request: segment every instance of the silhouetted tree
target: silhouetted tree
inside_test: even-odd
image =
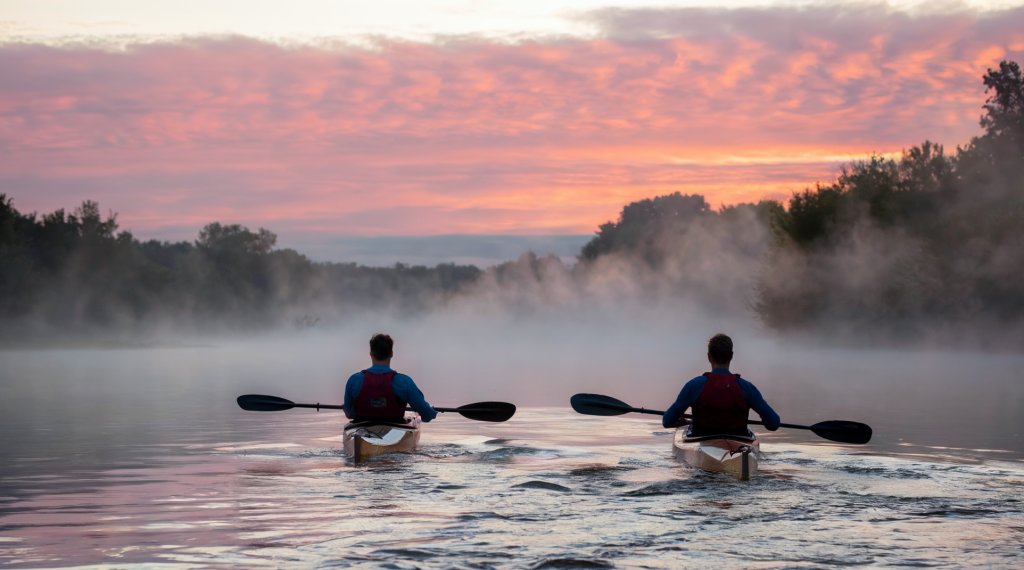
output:
[[[603,254],[615,251],[632,250],[651,250],[651,239],[668,229],[678,231],[687,224],[713,211],[701,195],[684,195],[677,192],[672,194],[633,202],[624,207],[617,222],[608,222],[600,226],[595,238],[584,246],[580,255],[580,260],[592,260]]]
[[[0,339],[23,339],[32,334],[43,336],[77,335],[98,329],[131,331],[134,327],[168,323],[189,327],[206,324],[230,328],[255,326],[266,327],[287,322],[319,322],[314,313],[342,314],[346,312],[391,309],[418,311],[474,282],[481,273],[476,267],[445,264],[432,268],[399,264],[390,268],[366,267],[353,264],[315,263],[291,249],[275,250],[277,235],[263,228],[254,232],[240,225],[207,224],[194,243],[140,242],[128,232],[119,232],[116,213],[103,218],[97,203],[88,200],[68,216],[63,209],[43,216],[20,214],[6,195],[0,195]]]
[[[1024,233],[1024,85],[1018,64],[1003,61],[998,70],[989,70],[983,79],[990,92],[980,124],[986,132],[948,158],[940,145],[928,142],[904,152],[898,161],[876,157],[844,167],[836,182],[795,194],[786,209],[773,212],[772,225],[776,239],[758,278],[755,308],[761,321],[778,330],[837,329],[896,330],[913,335],[937,323],[1018,322],[1024,320]]]
[[[998,71],[989,69],[983,79],[987,92],[994,91],[993,95],[988,98],[985,105],[986,115],[981,118],[981,126],[986,129],[988,135],[995,138],[1004,138],[1014,142],[1019,146],[1024,145],[1024,78],[1018,64],[1014,62],[1002,61]]]

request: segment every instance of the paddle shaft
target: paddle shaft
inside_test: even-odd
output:
[[[237,397],[237,403],[243,410],[259,412],[271,412],[282,411],[296,408],[336,410],[343,410],[345,406],[333,405],[296,403],[286,399],[275,396],[252,394],[248,394]],[[435,408],[435,412],[449,412],[459,414],[468,419],[489,422],[503,422],[508,420],[515,414],[516,408],[513,404],[505,402],[478,402],[454,408]]]
[[[344,406],[337,405],[313,404],[306,404],[294,403],[290,406],[297,408],[305,408],[316,409],[318,412],[320,409],[335,410],[343,410]]]
[[[338,405],[312,404],[293,403],[289,406],[297,408],[303,408],[316,409],[318,412],[320,409],[331,410],[343,410],[345,406]],[[433,409],[438,412],[452,412],[469,411],[469,412],[478,411],[471,408],[460,410],[456,408],[440,408],[434,407]],[[407,408],[407,411],[413,411],[412,408]]]
[[[638,408],[628,407],[630,412],[645,414],[664,416],[665,411],[650,410],[643,408]],[[780,423],[778,427],[796,429],[813,430],[811,426],[800,425],[796,424]],[[597,403],[592,403],[591,406],[617,410],[622,410],[628,408],[626,407]],[[762,421],[748,419],[746,424],[761,425],[765,425]],[[689,419],[693,417],[689,414],[684,414],[682,417]]]

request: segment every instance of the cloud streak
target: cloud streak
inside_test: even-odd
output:
[[[0,190],[14,196],[20,209],[48,210],[91,198],[121,212],[124,223],[141,235],[197,228],[208,220],[236,221],[286,231],[357,235],[588,233],[632,200],[677,190],[703,193],[715,204],[784,196],[834,172],[836,161],[870,152],[894,152],[928,138],[953,145],[975,135],[985,93],[979,77],[1002,58],[1024,60],[1024,9],[912,16],[880,6],[812,8],[605,10],[583,16],[603,31],[598,39],[536,39],[512,44],[469,37],[423,43],[382,40],[371,48],[335,43],[289,46],[240,37],[192,38],[174,42],[132,44],[125,50],[15,43],[0,46]]]

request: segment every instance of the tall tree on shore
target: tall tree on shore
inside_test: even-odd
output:
[[[932,326],[937,323],[1014,322],[1024,320],[1024,249],[1024,142],[1024,79],[1017,64],[1005,61],[982,77],[989,93],[980,123],[985,131],[948,158],[941,146],[928,142],[904,152],[900,161],[875,157],[846,166],[836,181],[794,195],[785,211],[776,211],[771,219],[776,240],[758,281],[755,309],[762,322],[777,330],[839,329],[872,330],[900,330],[902,334],[913,334],[908,328]]]

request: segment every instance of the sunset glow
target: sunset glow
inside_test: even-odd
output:
[[[202,36],[130,42],[125,46],[92,42],[9,41],[0,46],[0,186],[22,210],[48,211],[90,199],[119,212],[122,225],[142,237],[191,239],[200,225],[215,220],[322,235],[587,234],[631,201],[677,191],[704,194],[713,205],[782,197],[834,176],[840,163],[876,153],[894,153],[929,139],[953,149],[976,135],[985,93],[979,77],[1002,59],[1024,60],[1024,8],[914,16],[877,7],[618,10],[591,12],[584,17],[597,31],[595,37],[539,37],[510,42],[475,36],[418,41],[380,38],[371,45],[341,39],[293,43],[239,36]]]

